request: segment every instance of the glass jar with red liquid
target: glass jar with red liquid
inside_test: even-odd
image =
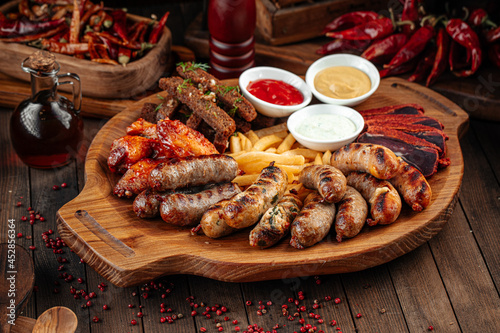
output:
[[[256,13],[255,0],[209,0],[208,11],[208,26],[210,34],[209,42],[210,48],[210,72],[219,79],[224,79],[237,77],[245,70],[255,65],[255,45],[254,34],[256,23]]]
[[[79,115],[82,97],[79,77],[75,74],[69,73],[58,75],[60,66],[51,53],[44,51],[38,51],[22,62],[22,70],[30,74],[32,95],[18,105],[10,119],[10,135],[12,144],[17,154],[24,163],[31,167],[40,168],[55,168],[69,163],[70,159],[77,156],[81,147],[83,139],[83,121]],[[72,101],[57,93],[58,86],[64,84],[71,84],[73,88],[73,96]]]

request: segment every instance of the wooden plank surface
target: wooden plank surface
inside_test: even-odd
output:
[[[316,274],[347,272],[368,268],[391,260],[413,249],[438,232],[449,216],[454,207],[454,199],[460,186],[463,167],[463,162],[458,140],[467,124],[467,115],[452,103],[429,90],[397,79],[383,80],[381,87],[371,99],[361,105],[359,109],[411,102],[420,103],[429,115],[442,121],[450,138],[448,142],[448,155],[452,162],[449,168],[444,169],[430,179],[434,202],[429,208],[416,215],[407,209],[402,212],[400,222],[383,228],[366,228],[357,238],[341,243],[329,240],[303,251],[294,251],[284,242],[272,248],[256,252],[248,246],[247,235],[243,232],[216,240],[190,236],[188,230],[167,225],[158,219],[142,221],[134,216],[130,200],[119,199],[112,195],[112,190],[117,178],[107,170],[106,163],[110,145],[114,139],[124,135],[124,129],[138,117],[141,104],[146,101],[153,101],[153,96],[124,111],[107,123],[97,135],[89,150],[86,166],[87,184],[79,196],[59,210],[59,231],[68,245],[102,275],[121,286],[130,286],[161,275],[181,273],[195,274],[226,281],[249,281],[273,279],[289,273],[296,276],[304,273],[292,268],[298,266]],[[185,247],[188,243],[191,250],[186,254]]]
[[[288,298],[297,299],[298,290],[304,291],[305,298],[301,303],[324,319],[323,325],[301,313],[306,321],[327,332],[337,332],[337,326],[344,332],[392,332],[404,322],[407,328],[400,331],[425,332],[430,324],[436,332],[499,332],[500,319],[498,315],[499,265],[485,254],[489,251],[498,257],[498,214],[498,205],[488,206],[473,199],[477,194],[497,198],[500,190],[498,183],[500,152],[495,148],[500,130],[500,123],[472,120],[470,129],[461,141],[464,156],[465,172],[459,204],[440,233],[417,249],[386,264],[359,272],[319,276],[321,283],[317,284],[314,274],[290,279],[285,277],[270,281],[247,283],[220,282],[202,277],[178,275],[166,277],[175,285],[164,299],[158,291],[152,291],[149,299],[139,298],[142,286],[127,288],[114,287],[109,281],[106,291],[100,292],[94,283],[106,281],[85,263],[84,289],[96,291],[98,295],[92,308],[81,309],[79,302],[71,310],[88,313],[86,322],[90,322],[92,332],[199,332],[201,324],[211,332],[217,332],[216,319],[232,332],[238,324],[244,330],[250,322],[270,331],[275,324],[281,325],[277,332],[299,331],[301,325],[296,318],[293,322],[281,315],[281,305],[286,304],[293,313],[297,308],[288,303]],[[1,218],[14,217],[19,221],[27,204],[20,210],[16,207],[17,197],[8,191],[29,197],[30,186],[29,177],[18,172],[14,166],[29,171],[12,152],[8,137],[9,111],[3,108],[0,112],[0,153],[4,162],[0,164]],[[228,306],[229,325],[221,316],[190,318],[191,307],[185,299],[193,295],[196,300]],[[468,212],[461,208],[467,202],[491,213],[484,213],[476,228],[484,228],[492,234],[480,242],[470,242],[478,237],[470,232]],[[28,333],[22,328],[32,327],[36,318],[47,309],[40,303],[35,307],[35,299],[41,296],[34,292],[22,316],[31,317],[20,320],[12,332]],[[183,318],[170,325],[159,321],[161,302],[183,314]],[[99,119],[85,119],[87,141],[107,122]],[[257,315],[258,301],[270,298],[273,302],[267,313],[261,316]],[[78,176],[74,174],[68,184],[83,181],[83,161],[77,161]],[[54,259],[37,272],[44,274],[57,270],[59,263]],[[36,267],[42,263],[36,257],[44,252],[57,258],[50,249],[39,248],[32,252]],[[53,228],[57,237],[55,216],[46,215],[45,228]],[[323,300],[327,295],[341,298],[341,304]],[[38,284],[38,290],[52,290],[53,284]],[[138,304],[142,304],[145,317],[137,319]],[[26,236],[41,237],[29,228],[24,232]],[[72,297],[67,286],[60,293],[68,298]],[[91,314],[100,316],[101,322],[93,324]],[[16,242],[26,247],[28,239],[20,238]],[[318,300],[322,307],[313,311],[314,300]],[[55,210],[61,206],[58,202],[49,200]],[[486,182],[489,187],[485,194],[480,185]],[[129,323],[135,318],[140,323],[134,327]],[[102,304],[110,304],[109,310],[102,310]],[[338,325],[330,327],[330,320],[336,320]],[[253,301],[252,307],[244,304],[248,299]],[[134,303],[137,307],[129,310],[128,303]],[[51,187],[53,182],[48,179],[46,186]],[[484,297],[490,304],[485,304],[480,300]],[[361,312],[362,318],[356,318],[356,312]],[[88,332],[79,326],[77,332]],[[483,174],[495,175],[487,177],[482,181]],[[67,252],[62,256],[70,258],[71,253]],[[233,319],[239,320],[237,325],[232,324]],[[17,224],[26,228],[29,223]],[[72,274],[72,267],[68,267],[67,272]],[[231,293],[219,293],[228,289]],[[27,319],[31,325],[23,325]],[[0,238],[6,237],[2,230]],[[483,172],[468,172],[478,169]],[[139,293],[132,297],[134,291]]]

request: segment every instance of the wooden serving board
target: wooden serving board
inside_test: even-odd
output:
[[[189,229],[172,226],[159,219],[148,220],[137,218],[132,209],[132,200],[116,198],[111,192],[118,178],[107,169],[107,157],[113,140],[124,135],[126,127],[138,118],[143,102],[159,102],[156,96],[149,97],[135,104],[110,120],[96,136],[89,149],[85,166],[86,172],[86,183],[82,192],[58,211],[58,230],[65,243],[97,272],[117,286],[130,286],[145,282],[163,275],[180,274],[193,274],[223,281],[242,282],[357,271],[385,263],[414,249],[434,236],[448,220],[456,203],[464,168],[459,138],[466,131],[468,124],[468,115],[456,105],[433,91],[397,78],[382,79],[379,90],[368,100],[359,106],[359,110],[403,103],[420,103],[425,109],[427,114],[440,120],[445,126],[445,132],[449,135],[448,150],[451,165],[430,178],[433,196],[431,205],[423,212],[415,213],[405,206],[397,222],[387,226],[367,227],[355,238],[337,243],[334,232],[319,244],[304,250],[298,250],[288,245],[289,237],[272,248],[262,250],[251,247],[248,242],[248,229],[215,241],[203,235],[192,236]]]

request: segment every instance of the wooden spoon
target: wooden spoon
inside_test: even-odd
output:
[[[33,333],[74,333],[78,325],[78,321],[76,316],[74,312],[68,308],[58,306],[60,307],[53,307],[47,310],[39,316],[33,328]]]

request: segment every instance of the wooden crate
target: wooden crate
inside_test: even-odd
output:
[[[278,8],[272,0],[256,0],[257,20],[256,35],[260,42],[271,45],[282,45],[305,40],[320,36],[325,25],[335,18],[347,12],[359,10],[373,10],[377,11],[383,8],[386,2],[381,0],[373,0],[369,2],[365,0],[320,0],[303,2],[284,8]]]

